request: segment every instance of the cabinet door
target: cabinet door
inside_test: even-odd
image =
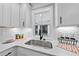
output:
[[[17,47],[17,56],[47,56],[47,54],[39,52],[33,50],[20,47]]]
[[[0,56],[15,56],[16,55],[16,51],[15,47],[11,48],[10,48],[0,53]]]
[[[6,3],[5,3],[3,4],[2,5],[2,26],[6,26],[9,27],[10,25],[10,15],[11,17],[10,10],[10,4]]]
[[[20,27],[25,27],[25,23],[26,17],[26,4],[20,4]]]
[[[1,2],[0,4],[0,26],[2,26],[2,7],[3,9]]]
[[[77,3],[61,3],[63,4],[58,4],[58,20],[61,26],[62,25],[79,25],[79,4]]]
[[[17,3],[13,4],[15,3],[11,4],[11,26],[14,27],[19,27],[19,16],[20,18],[19,13],[19,4],[15,4]]]
[[[26,12],[25,13],[26,17],[25,15],[26,19],[25,22],[25,26],[29,28],[32,27],[32,16],[31,18],[32,14],[32,6],[31,8],[30,4],[27,3],[26,6]]]
[[[20,4],[20,27],[30,27],[32,25],[31,22],[31,10],[32,10],[30,5],[28,3],[26,4]]]

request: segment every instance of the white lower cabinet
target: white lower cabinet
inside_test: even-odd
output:
[[[16,47],[11,47],[13,48],[10,48],[0,53],[0,56],[16,56]]]
[[[22,47],[16,46],[17,47],[13,47],[1,52],[0,51],[0,56],[50,56],[52,55],[41,52],[30,49]]]
[[[37,51],[26,48],[21,47],[17,47],[17,56],[49,56],[51,55],[47,54]]]

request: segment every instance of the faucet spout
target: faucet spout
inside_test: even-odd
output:
[[[40,35],[40,40],[44,39],[43,38],[43,35]]]
[[[39,32],[40,40],[44,39],[43,38],[43,37],[41,29],[39,29]]]

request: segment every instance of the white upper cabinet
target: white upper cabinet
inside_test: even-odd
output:
[[[32,13],[31,15],[32,11],[31,6],[28,4],[20,4],[20,27],[30,27],[31,23],[31,17]]]
[[[9,17],[11,17],[10,8],[10,4],[3,4],[3,15],[2,13],[3,19],[3,23],[2,21],[3,25],[4,26],[10,27],[8,26],[10,26],[10,22],[11,18]]]
[[[0,27],[18,27],[19,25],[19,5],[18,4],[8,3],[0,3]]]
[[[56,16],[55,14],[56,18],[56,25],[59,26],[66,26],[64,25],[68,26],[75,25],[79,25],[79,4],[77,3],[58,3],[60,4],[55,4],[56,12]]]
[[[32,6],[30,4],[26,4],[26,18],[25,23],[26,27],[32,27]]]
[[[24,2],[23,4],[17,3],[0,3],[0,27],[29,27],[33,24],[29,24],[31,23],[31,10],[32,10],[30,5],[27,3],[25,4]]]
[[[10,15],[11,17],[10,10],[10,5],[5,3],[6,4],[2,4],[1,2],[0,7],[0,26],[3,27],[9,27],[10,25]]]
[[[19,11],[20,13],[19,9],[19,7],[20,9],[19,4],[11,4],[11,26],[14,27],[19,27],[19,16],[20,18]]]
[[[0,26],[2,26],[2,4],[0,4]]]
[[[25,13],[26,9],[24,8],[26,8],[26,4],[19,4],[20,6],[20,27],[25,27],[25,18],[26,20]]]

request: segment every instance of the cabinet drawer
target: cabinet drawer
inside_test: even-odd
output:
[[[9,48],[11,49],[8,49],[0,53],[0,56],[7,56],[14,55],[13,52],[14,54],[16,50],[13,48]]]
[[[19,47],[17,47],[17,55],[20,56],[49,56],[49,55],[44,53],[33,50],[25,48]]]

